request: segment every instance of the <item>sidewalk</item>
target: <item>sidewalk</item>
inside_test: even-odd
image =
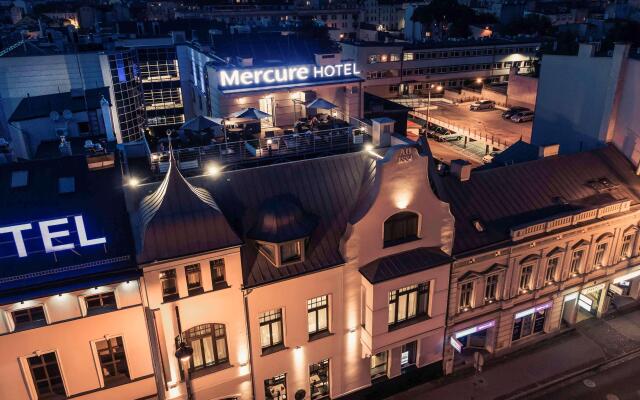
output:
[[[516,352],[487,362],[484,371],[478,375],[462,372],[411,388],[388,398],[394,400],[425,399],[471,399],[475,400],[508,399],[555,380],[618,358],[640,350],[640,306],[608,316],[602,319],[591,319],[578,324],[574,329]]]

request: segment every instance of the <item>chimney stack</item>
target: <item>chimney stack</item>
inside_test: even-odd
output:
[[[451,174],[458,178],[462,182],[470,180],[471,168],[471,163],[465,160],[458,159],[451,161]]]

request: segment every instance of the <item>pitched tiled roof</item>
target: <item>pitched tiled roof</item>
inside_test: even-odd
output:
[[[182,175],[177,167],[176,161],[172,159],[165,178],[155,190],[141,200],[135,219],[137,246],[138,251],[137,258],[140,263],[144,263],[173,258],[240,245],[242,241],[230,227],[220,209],[207,190],[191,185]]]
[[[453,255],[482,250],[510,240],[510,228],[563,213],[584,209],[611,201],[630,199],[634,206],[640,197],[640,177],[636,176],[633,167],[621,153],[611,145],[597,150],[568,155],[554,156],[510,166],[472,172],[470,180],[462,182],[452,176],[441,178],[438,195],[444,201],[449,202],[455,218],[455,237]],[[596,190],[591,182],[607,178],[612,184],[610,189]],[[479,220],[485,229],[481,233],[474,227],[473,220]]]
[[[392,255],[380,258],[358,269],[364,277],[371,283],[377,283],[422,271],[434,267],[446,264],[450,262],[452,258],[438,248],[429,248],[423,247]]]

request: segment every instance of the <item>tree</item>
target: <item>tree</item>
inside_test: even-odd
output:
[[[555,33],[555,29],[549,19],[545,16],[534,14],[530,14],[526,16],[515,20],[501,28],[500,30],[502,34],[510,36],[516,36],[521,34],[543,36],[550,36]]]
[[[416,8],[412,17],[413,21],[422,23],[423,25],[430,26],[436,25],[440,29],[446,32],[446,35],[452,37],[466,37],[470,36],[469,24],[473,24],[478,17],[471,8],[460,4],[455,0],[433,0],[430,4]]]

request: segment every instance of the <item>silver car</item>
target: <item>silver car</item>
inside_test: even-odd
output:
[[[532,111],[522,111],[517,113],[511,117],[511,121],[518,123],[530,121],[532,121],[534,117],[534,112]]]
[[[472,111],[485,110],[490,110],[495,108],[495,102],[491,100],[481,100],[474,102],[470,105],[470,110]]]

